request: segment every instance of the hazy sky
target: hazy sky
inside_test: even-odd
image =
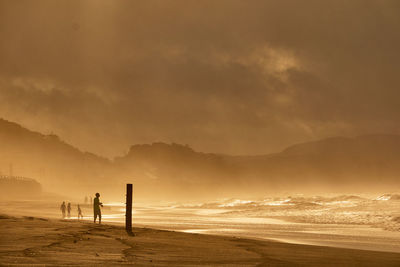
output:
[[[28,1],[0,0],[0,117],[17,122],[28,128],[46,133],[54,132],[68,142],[83,149],[109,156],[121,155],[133,144],[160,141],[188,144],[199,151],[239,154],[258,154],[278,151],[288,145],[330,136],[372,133],[400,133],[400,1],[337,0],[271,1],[242,0],[178,1],[68,1]]]

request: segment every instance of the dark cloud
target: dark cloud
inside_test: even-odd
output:
[[[108,155],[121,154],[130,144],[157,141],[186,143],[199,150],[241,154],[250,154],[276,151],[292,143],[335,135],[349,135],[376,132],[400,133],[399,122],[400,77],[397,73],[400,57],[398,50],[400,46],[400,3],[396,1],[168,1],[42,1],[0,1],[0,115],[37,130],[57,133],[68,141],[85,149]]]

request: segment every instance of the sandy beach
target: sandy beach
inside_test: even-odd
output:
[[[159,230],[147,228],[133,228],[134,236],[129,236],[122,226],[109,224],[95,225],[88,221],[81,222],[34,217],[16,217],[5,215],[0,215],[0,265],[5,266],[28,266],[93,265],[114,266],[118,265],[181,266],[286,266],[295,265],[318,266],[324,265],[329,266],[340,265],[349,266],[400,266],[400,254],[396,253],[379,252],[337,248],[292,244],[269,241],[262,241],[233,237],[196,234]]]

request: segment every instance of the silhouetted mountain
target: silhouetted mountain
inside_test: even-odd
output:
[[[171,192],[176,192],[176,187],[183,188],[183,194],[191,195],[193,191],[205,193],[211,189],[217,196],[242,195],[264,195],[273,192],[335,192],[359,192],[387,190],[399,185],[400,167],[400,135],[366,135],[353,138],[335,137],[291,146],[279,153],[257,156],[232,156],[195,152],[190,147],[174,144],[170,145],[161,143],[132,146],[127,155],[115,160],[115,164],[130,175],[139,184],[151,183],[154,187],[158,185],[166,188],[170,188]]]
[[[115,159],[114,166],[120,170],[135,183],[138,194],[147,194],[141,190],[142,189],[147,192],[154,192],[154,197],[161,196],[174,199],[197,197],[207,197],[213,190],[231,192],[232,190],[231,186],[237,186],[237,181],[230,183],[231,179],[234,175],[235,166],[224,156],[213,154],[196,152],[187,146],[176,144],[154,143],[150,145],[138,145],[132,146],[126,156]]]
[[[268,180],[270,186],[278,190],[296,191],[300,192],[306,188],[310,191],[361,192],[387,190],[399,185],[398,178],[400,174],[400,136],[392,135],[366,135],[353,138],[332,138],[292,146],[279,153],[270,156],[250,157],[238,164],[243,171],[242,176],[248,178],[249,183],[255,182],[257,184],[260,179]]]
[[[81,189],[86,189],[96,180],[100,178],[105,178],[105,174],[109,173],[110,161],[90,153],[83,152],[72,146],[64,142],[57,135],[45,135],[28,130],[15,123],[0,119],[0,171],[4,174],[11,174],[34,178],[44,185],[45,190],[51,190],[58,191],[62,188],[70,190],[75,189],[79,191]]]
[[[197,152],[185,145],[159,143],[132,146],[126,155],[116,158],[112,161],[80,150],[64,142],[54,135],[45,135],[30,131],[17,124],[0,119],[0,171],[7,175],[12,163],[14,174],[34,178],[43,184],[45,190],[60,191],[60,187],[78,194],[91,194],[95,191],[110,192],[114,190],[123,195],[124,183],[129,182],[134,183],[136,197],[152,199],[169,199],[208,198],[237,196],[261,196],[284,191],[290,193],[357,192],[386,191],[400,185],[400,135],[366,135],[353,138],[336,137],[291,146],[279,153],[255,156],[234,156]]]

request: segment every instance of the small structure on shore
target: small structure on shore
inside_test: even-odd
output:
[[[25,177],[17,176],[4,175],[0,175],[0,196],[5,198],[24,197],[36,197],[40,196],[42,192],[42,188],[40,183],[39,183],[34,179]]]

